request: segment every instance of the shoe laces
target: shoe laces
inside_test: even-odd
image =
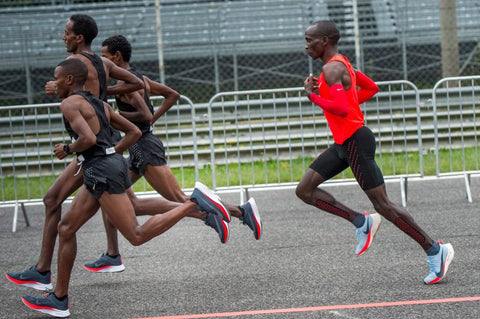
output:
[[[427,263],[429,267],[430,272],[436,272],[435,266],[436,267],[438,263],[437,258],[434,258],[438,255],[434,255],[432,256],[428,256],[427,261]]]

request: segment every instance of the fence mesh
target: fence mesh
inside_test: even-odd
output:
[[[0,7],[0,70],[2,81],[0,93],[0,105],[7,105],[55,102],[54,98],[45,96],[43,90],[45,82],[52,78],[53,67],[67,55],[62,39],[65,24],[72,13],[85,13],[94,17],[99,26],[99,34],[93,44],[93,49],[99,54],[102,39],[121,32],[132,42],[133,51],[132,63],[137,69],[155,80],[161,80],[196,102],[207,102],[212,95],[223,91],[262,89],[300,86],[308,73],[320,71],[321,63],[311,61],[304,52],[303,32],[308,25],[317,20],[330,19],[336,22],[342,34],[338,49],[355,65],[377,81],[408,80],[420,88],[430,88],[444,76],[472,75],[479,72],[480,56],[477,37],[480,32],[480,1],[462,0],[418,1],[414,0],[357,0],[359,40],[356,46],[353,1],[261,0],[212,1],[174,0],[159,0],[160,31],[157,35],[155,0],[134,1],[20,0],[1,2]],[[443,50],[455,51],[453,57],[442,64]],[[442,74],[445,64],[452,64],[457,74]],[[159,68],[159,43],[161,43],[164,69]],[[442,36],[455,34],[458,39],[448,37],[442,49]]]

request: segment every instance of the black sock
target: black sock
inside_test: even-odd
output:
[[[60,301],[63,301],[68,298],[68,294],[61,297],[56,296],[55,293],[53,293],[56,298]]]
[[[107,252],[106,255],[114,259],[118,257],[119,255],[120,257],[120,254],[114,255],[115,256],[109,255]]]

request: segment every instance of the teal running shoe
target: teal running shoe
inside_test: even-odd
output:
[[[381,223],[381,216],[377,213],[369,214],[368,212],[364,212],[365,220],[364,225],[361,227],[356,229],[356,234],[358,238],[358,244],[355,251],[355,255],[359,256],[366,252],[370,246],[376,234]]]
[[[449,243],[445,244],[438,242],[440,245],[440,249],[437,254],[432,256],[428,256],[427,261],[429,268],[429,273],[424,279],[424,284],[433,284],[437,283],[442,280],[445,276],[448,270],[449,266],[452,261],[454,257],[454,251],[453,246]]]

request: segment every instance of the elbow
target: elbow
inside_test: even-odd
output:
[[[180,95],[177,91],[173,91],[171,95],[171,99],[175,101],[175,102],[179,100],[180,99]]]
[[[136,128],[132,131],[132,134],[135,138],[137,141],[142,135],[142,133],[138,127],[134,127]]]
[[[136,89],[138,90],[145,89],[145,85],[143,81],[140,80],[136,82]]]
[[[88,148],[94,146],[96,144],[97,140],[96,136],[94,135],[87,137],[86,143],[88,146]]]
[[[339,114],[338,115],[342,117],[347,117],[348,113],[348,109],[344,109],[346,110],[341,110]]]
[[[151,123],[153,118],[153,113],[152,115],[149,111],[146,115],[145,113],[144,121],[147,122]]]

